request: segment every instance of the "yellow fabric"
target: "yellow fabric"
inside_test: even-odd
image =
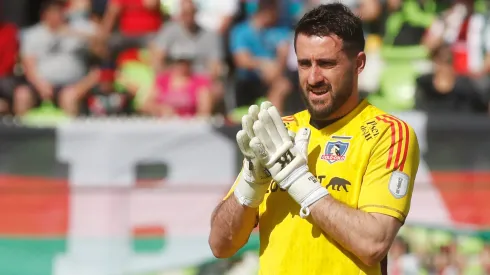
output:
[[[395,217],[403,223],[409,211],[413,185],[419,162],[419,152],[418,141],[412,128],[399,119],[385,113],[364,100],[357,108],[343,118],[320,130],[313,128],[309,123],[309,113],[304,111],[283,119],[287,127],[294,132],[301,127],[309,127],[312,131],[309,147],[309,157],[308,162],[310,170],[327,189],[333,197],[349,206],[368,212],[380,213]],[[266,275],[285,274],[309,274],[376,275],[381,274],[380,265],[372,267],[365,266],[360,260],[342,248],[333,240],[323,234],[320,228],[312,224],[311,220],[305,220],[299,217],[300,206],[273,182],[259,210],[260,252],[260,274]],[[408,186],[404,193],[402,172],[408,177]],[[337,147],[333,146],[337,142]]]

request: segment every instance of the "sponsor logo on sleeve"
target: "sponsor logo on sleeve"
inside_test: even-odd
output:
[[[400,171],[393,171],[389,181],[389,188],[390,192],[395,198],[400,199],[406,196],[407,192],[408,192],[409,182],[410,180],[408,175]]]

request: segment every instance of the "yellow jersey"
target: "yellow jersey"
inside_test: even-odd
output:
[[[292,116],[284,117],[283,121],[288,129],[295,131],[302,127],[310,127],[311,135],[308,151],[308,164],[310,171],[335,199],[353,208],[368,212],[386,214],[404,222],[409,211],[414,182],[419,163],[419,150],[417,138],[412,128],[403,121],[378,109],[364,100],[349,114],[322,129],[316,129],[310,125],[310,116],[308,111],[302,111]],[[317,226],[299,216],[300,207],[285,190],[280,189],[276,183],[272,182],[263,202],[258,209],[258,223],[260,235],[260,275],[314,275],[318,274],[361,275],[375,275],[382,274],[381,264],[371,267],[366,266],[355,256],[343,248],[327,235]],[[227,197],[232,194],[233,186]]]

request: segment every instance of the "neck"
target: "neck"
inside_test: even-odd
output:
[[[322,129],[331,124],[342,118],[348,114],[357,107],[360,101],[360,100],[359,96],[357,92],[353,93],[352,94],[346,102],[340,108],[325,119],[311,119],[310,122],[311,125],[318,129]]]

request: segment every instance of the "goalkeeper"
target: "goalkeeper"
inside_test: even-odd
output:
[[[322,5],[305,14],[297,25],[295,32],[295,44],[302,94],[307,110],[282,119],[274,106],[267,102],[260,106],[251,106],[248,114],[242,118],[242,128],[237,135],[238,144],[245,158],[242,170],[229,193],[213,212],[209,243],[215,257],[224,258],[234,255],[247,241],[254,227],[259,226],[260,240],[260,274],[314,275],[319,274],[386,274],[386,255],[398,231],[405,221],[409,211],[412,192],[419,162],[419,151],[417,139],[412,128],[403,121],[378,109],[359,97],[357,83],[366,61],[363,32],[361,20],[341,3]]]

